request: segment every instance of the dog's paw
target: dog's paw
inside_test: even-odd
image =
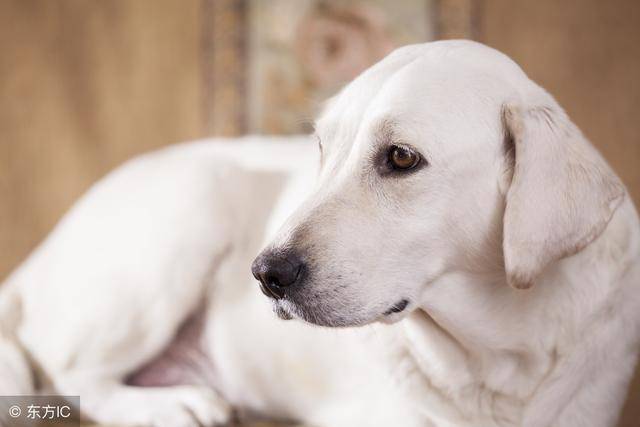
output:
[[[98,405],[84,405],[89,417],[100,423],[133,426],[158,427],[210,427],[222,425],[229,422],[231,415],[230,405],[209,388],[194,386],[182,386],[150,388],[141,388],[126,386],[105,394]]]
[[[231,410],[228,404],[213,391],[208,388],[189,386],[167,388],[167,393],[163,398],[151,403],[148,408],[154,408],[155,412],[151,416],[151,427],[183,427],[216,426],[225,424],[229,421]]]

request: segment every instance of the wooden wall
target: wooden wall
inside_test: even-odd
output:
[[[76,198],[96,179],[128,157],[165,144],[202,136],[199,60],[198,0],[120,0],[98,1],[70,0],[2,0],[0,7],[0,278],[6,275],[50,229]]]

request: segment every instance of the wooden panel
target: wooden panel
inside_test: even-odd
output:
[[[480,0],[438,0],[435,2],[436,22],[435,21],[438,39],[477,39],[479,35],[479,12]]]
[[[77,197],[97,178],[131,155],[173,142],[201,136],[199,53],[199,0],[112,0],[103,2],[78,0],[53,1],[21,0],[5,0],[0,3],[0,178],[0,278],[7,274],[47,232]]]
[[[247,27],[248,9],[246,0],[202,0],[201,19],[202,40],[201,61],[203,69],[202,76],[204,94],[203,103],[204,126],[208,135],[237,136],[247,132],[247,86],[248,64]]]
[[[566,0],[562,1],[550,0],[527,1],[523,0],[484,0],[480,9],[480,40],[503,51],[517,61],[532,78],[550,91],[589,138],[600,150],[629,187],[637,206],[640,202],[640,92],[640,2],[633,0]],[[637,374],[619,427],[638,427],[640,418],[640,375]]]

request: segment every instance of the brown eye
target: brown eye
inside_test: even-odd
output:
[[[420,156],[414,151],[408,148],[397,146],[392,146],[389,152],[389,160],[393,168],[399,170],[406,170],[411,169],[418,165],[420,161]]]

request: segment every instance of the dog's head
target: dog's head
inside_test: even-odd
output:
[[[254,260],[253,271],[281,317],[298,317],[318,325],[337,326],[360,325],[379,320],[394,322],[416,307],[422,292],[446,273],[461,271],[500,277],[515,288],[529,288],[548,264],[579,251],[603,231],[625,192],[621,183],[549,94],[532,82],[512,60],[497,51],[473,42],[453,41],[410,46],[398,50],[362,74],[331,100],[316,126],[322,165],[316,190],[285,223],[275,240]]]

